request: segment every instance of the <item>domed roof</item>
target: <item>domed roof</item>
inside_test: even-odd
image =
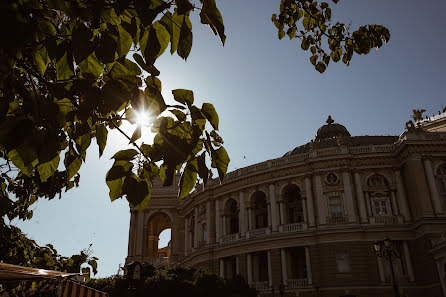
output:
[[[329,115],[325,125],[324,125],[318,129],[316,137],[316,141],[331,138],[333,138],[350,137],[350,133],[348,131],[343,125],[335,123],[334,122],[330,115]]]
[[[329,116],[326,122],[327,124],[318,129],[315,139],[303,145],[299,146],[288,152],[284,156],[296,155],[309,152],[315,149],[320,149],[343,146],[352,147],[375,145],[394,144],[399,138],[399,136],[386,135],[370,136],[351,136],[348,130],[343,125],[335,123],[333,119]]]

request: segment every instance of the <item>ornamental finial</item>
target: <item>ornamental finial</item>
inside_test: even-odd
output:
[[[332,115],[329,115],[327,120],[326,121],[327,125],[328,123],[329,125],[334,123],[334,121],[331,116]]]

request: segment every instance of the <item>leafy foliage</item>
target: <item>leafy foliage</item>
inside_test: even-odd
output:
[[[218,276],[208,273],[204,270],[192,268],[186,268],[179,266],[169,266],[162,268],[156,268],[150,265],[143,265],[141,275],[141,279],[132,285],[136,288],[134,295],[138,297],[149,296],[162,296],[183,297],[188,296],[201,297],[210,296],[221,297],[225,296],[253,297],[257,295],[256,291],[248,286],[244,279],[238,276],[231,280],[226,282]],[[111,297],[120,296],[127,296],[127,291],[129,287],[129,280],[122,276],[114,276],[109,278],[99,279],[93,279],[88,285],[101,291],[109,293]]]
[[[90,273],[97,274],[97,258],[91,257],[89,249],[81,251],[80,253],[69,257],[64,257],[58,254],[55,248],[51,244],[41,247],[35,241],[30,239],[15,226],[7,225],[1,219],[0,226],[0,261],[7,263],[21,266],[34,267],[42,269],[54,270],[72,273],[80,273],[81,265],[85,277],[89,279]],[[28,294],[31,288],[39,291],[43,291],[53,284],[51,281],[40,279],[39,280],[24,282],[9,282],[5,283],[0,286],[0,294],[6,293],[10,296],[23,296]]]
[[[134,149],[118,152],[114,158],[115,162],[106,177],[112,201],[123,196],[138,209],[144,208],[150,198],[151,184],[155,178],[161,177],[165,185],[172,184],[174,175],[182,171],[183,175],[179,196],[183,197],[192,189],[198,179],[194,175],[206,180],[211,172],[204,161],[200,163],[200,173],[196,165],[198,155],[205,156],[217,167],[220,178],[224,178],[229,160],[227,156],[217,162],[214,158],[221,149],[222,141],[212,141],[218,127],[218,115],[211,104],[205,103],[202,108],[194,106],[193,91],[180,89],[172,91],[176,105],[167,105],[161,93],[161,82],[157,77],[160,73],[154,64],[170,45],[170,52],[186,60],[191,50],[193,37],[190,16],[198,10],[201,22],[208,25],[220,38],[223,44],[225,39],[223,20],[214,0],[203,0],[200,8],[186,0],[176,2],[159,0],[154,1],[138,0],[131,1],[105,0],[24,0],[20,1],[4,1],[0,3],[2,36],[6,41],[0,47],[0,161],[1,204],[6,207],[9,218],[30,219],[32,214],[28,207],[42,197],[50,199],[78,185],[80,177],[78,172],[86,158],[87,150],[95,137],[101,157],[106,146],[109,129],[116,129],[126,136]],[[156,119],[151,127],[136,127],[132,135],[128,135],[119,127],[124,120],[135,124],[133,114],[143,109]],[[153,144],[137,144],[145,129],[152,129],[156,134]],[[206,132],[208,120],[213,130]]]
[[[287,35],[291,39],[298,38],[301,42],[301,46],[302,50],[306,51],[310,50],[311,54],[310,61],[314,66],[316,70],[322,73],[326,70],[330,60],[337,62],[341,60],[344,64],[349,65],[354,53],[362,55],[369,53],[372,48],[379,48],[390,39],[390,34],[388,29],[381,25],[370,25],[362,26],[352,32],[346,24],[338,22],[332,23],[331,19],[332,15],[331,8],[327,2],[323,2],[304,0],[282,0],[280,6],[280,15],[272,14],[272,20],[278,30],[278,36],[280,40]],[[340,0],[331,0],[336,4]]]

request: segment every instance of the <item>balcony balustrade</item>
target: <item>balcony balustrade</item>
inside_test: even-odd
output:
[[[264,228],[256,229],[249,231],[249,236],[252,237],[260,237],[265,236],[271,233],[270,232],[269,226]]]
[[[234,233],[236,234],[231,234],[223,236],[222,239],[222,243],[225,243],[235,241],[239,239],[239,233]]]
[[[168,265],[170,262],[170,257],[165,257],[161,258],[146,258],[144,259],[146,263],[153,265],[156,267],[160,267]]]
[[[407,275],[395,275],[395,279],[398,285],[408,284],[409,282],[409,276]],[[386,283],[392,284],[392,280],[391,276],[387,276],[385,277]]]
[[[270,289],[269,283],[268,281],[264,281],[262,282],[254,282],[252,283],[252,287],[257,291],[266,291]]]
[[[288,281],[287,287],[290,288],[298,288],[307,287],[308,285],[308,279],[306,278],[302,279],[288,279],[287,283]]]
[[[370,217],[370,222],[371,224],[384,225],[389,225],[396,224],[400,223],[401,220],[396,216],[377,216],[373,217]]]
[[[307,229],[307,224],[305,223],[295,223],[291,224],[288,224],[279,226],[279,231],[282,232],[294,232],[303,231]]]
[[[344,217],[327,217],[327,223],[330,225],[344,225],[348,223],[348,217],[346,216],[342,216]]]

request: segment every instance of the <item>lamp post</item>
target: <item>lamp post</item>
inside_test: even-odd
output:
[[[395,276],[395,274],[393,266],[393,262],[392,262],[394,258],[400,258],[400,256],[397,252],[392,245],[391,239],[387,237],[383,240],[374,242],[373,244],[375,252],[378,257],[383,257],[389,261],[393,286],[395,297],[400,297],[398,287]]]

